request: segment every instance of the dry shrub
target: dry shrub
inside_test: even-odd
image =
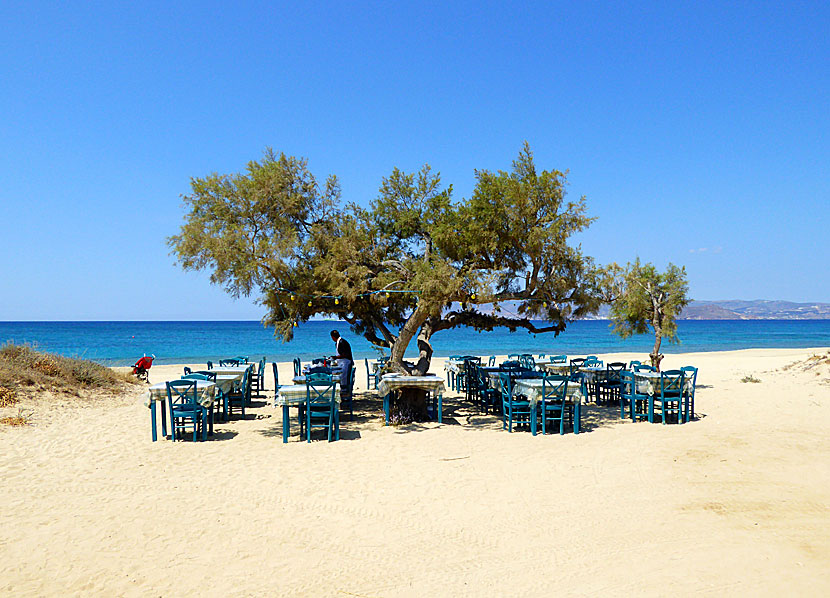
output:
[[[30,419],[30,415],[24,413],[21,408],[16,416],[8,416],[0,418],[0,424],[12,426],[23,426],[28,424]]]
[[[6,344],[0,347],[0,388],[7,388],[10,396],[14,397],[39,391],[50,391],[55,393],[78,396],[81,390],[95,390],[118,391],[127,383],[138,383],[131,376],[116,372],[107,367],[91,361],[72,358],[41,352],[29,345]]]
[[[19,399],[18,400],[17,394],[14,388],[7,386],[0,386],[0,408],[3,408],[11,406],[17,403]]]

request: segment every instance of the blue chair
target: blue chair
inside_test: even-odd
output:
[[[490,378],[486,370],[477,367],[479,395],[479,407],[485,414],[492,410],[494,414],[500,406],[500,393],[498,389],[490,387]]]
[[[278,366],[276,362],[272,362],[272,366],[274,379],[275,393],[278,392],[281,387],[279,381]]]
[[[293,361],[294,373],[295,378],[301,374],[301,362],[299,358],[295,358]]]
[[[213,365],[212,361],[207,361],[206,366],[207,364],[207,369],[209,370],[213,369]]]
[[[656,368],[650,365],[645,364],[641,364],[639,365],[635,365],[634,367],[634,371],[636,372],[640,372],[644,371],[649,372],[657,372]]]
[[[219,364],[220,367],[235,366],[241,365],[240,364],[240,363],[237,359],[233,358],[229,358],[231,359],[220,359]]]
[[[625,362],[611,362],[606,365],[605,379],[597,383],[598,397],[607,404],[613,401],[620,401],[622,383],[620,374],[627,368]]]
[[[181,380],[195,380],[208,381],[215,382],[216,378],[216,373],[190,373],[182,376]]]
[[[367,390],[377,390],[377,387],[381,374],[383,368],[379,367],[374,373],[372,373],[368,359],[365,359],[366,370],[367,374]]]
[[[256,371],[252,373],[252,394],[258,397],[263,396],[262,393],[265,392],[265,369],[266,357],[263,356],[259,363]]]
[[[550,362],[553,363],[563,363],[563,364],[567,362],[567,355],[555,355],[550,358]]]
[[[531,412],[529,401],[521,399],[513,396],[513,384],[509,374],[505,372],[499,373],[500,391],[502,403],[503,429],[507,429],[511,434],[514,423],[518,426],[523,423],[529,425]]]
[[[332,441],[332,434],[335,440],[339,440],[339,414],[335,395],[336,383],[331,375],[321,374],[308,374],[306,381],[306,402],[301,411],[301,438],[305,429],[307,441],[311,443],[311,433],[313,429],[326,429],[328,436],[328,442]]]
[[[171,423],[171,437],[173,441],[182,436],[179,432],[185,432],[188,427],[192,427],[194,442],[198,440],[199,432],[201,430],[202,441],[207,439],[207,410],[198,402],[197,385],[196,380],[174,380],[166,383],[168,409]]]
[[[586,358],[581,367],[603,367],[603,361],[595,358]]]
[[[653,423],[656,408],[660,409],[662,424],[666,424],[673,414],[676,418],[677,423],[683,423],[684,376],[684,372],[680,370],[669,370],[661,373],[660,380],[660,393],[651,397],[650,410],[650,417],[649,421]]]
[[[532,355],[528,354],[522,354],[519,358],[520,365],[526,369],[531,370],[535,370],[535,361]]]
[[[236,364],[238,365],[247,364],[249,358],[246,356],[238,356],[234,358],[238,363]]]
[[[684,374],[685,380],[684,393],[685,397],[684,406],[684,421],[691,421],[695,416],[694,403],[695,395],[696,379],[698,371],[698,368],[691,366],[685,366],[680,368]]]
[[[575,376],[579,374],[579,368],[582,367],[586,360],[585,358],[572,358],[569,362],[569,371],[572,382],[576,380]]]
[[[624,371],[620,373],[622,385],[620,399],[620,418],[623,419],[626,407],[628,408],[629,416],[633,421],[644,420],[649,419],[649,412],[650,396],[637,392],[636,380],[633,372],[629,371]]]
[[[566,420],[573,427],[573,416],[574,410],[573,405],[567,399],[568,376],[558,375],[551,375],[543,377],[542,388],[542,394],[540,404],[540,409],[542,417],[542,434],[546,434],[547,423],[559,423],[559,433],[564,434]]]
[[[639,366],[642,365],[640,360],[633,360],[631,361],[630,361],[628,369],[633,371],[634,370],[635,366]]]
[[[183,371],[184,375],[187,375],[191,373],[192,371],[190,367],[184,366]]]
[[[496,362],[496,357],[495,355],[491,355],[488,360],[488,367],[494,367]]]
[[[250,399],[252,382],[251,377],[251,373],[250,368],[245,370],[242,381],[239,387],[228,392],[225,397],[226,405],[226,409],[229,415],[232,416],[234,407],[239,407],[243,420],[246,416],[245,409],[249,403]]]

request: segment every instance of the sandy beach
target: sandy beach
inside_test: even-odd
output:
[[[376,393],[367,393],[364,363],[358,361],[355,418],[343,417],[341,442],[299,442],[295,432],[288,445],[281,442],[281,411],[273,407],[273,380],[268,370],[266,399],[256,400],[246,419],[217,424],[215,438],[208,443],[150,441],[149,411],[143,404],[144,388],[77,407],[70,401],[30,403],[32,426],[0,429],[0,594],[12,596],[440,596],[601,595],[817,596],[830,594],[830,365],[807,361],[812,355],[829,353],[826,349],[757,350],[667,355],[663,369],[695,364],[700,370],[696,400],[699,420],[680,426],[621,421],[615,409],[587,404],[584,433],[533,437],[527,432],[506,433],[496,417],[481,415],[451,392],[446,395],[444,422],[385,428]],[[153,366],[151,381],[178,378],[183,366]],[[644,356],[623,354],[599,356],[610,362]],[[291,363],[280,364],[281,381],[290,381]],[[443,360],[435,359],[431,370],[443,376]],[[749,374],[761,382],[741,382]]]

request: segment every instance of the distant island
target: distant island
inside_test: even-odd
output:
[[[678,319],[683,320],[821,320],[830,319],[830,303],[801,303],[772,300],[754,300],[750,301],[740,300],[700,301],[694,300],[686,307]],[[597,315],[587,319],[609,319],[610,307],[604,306]]]

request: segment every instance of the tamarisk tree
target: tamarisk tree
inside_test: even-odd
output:
[[[433,334],[460,325],[486,331],[500,326],[537,333],[561,333],[569,321],[597,311],[600,304],[603,273],[578,247],[568,243],[570,237],[590,224],[583,197],[575,201],[565,201],[566,174],[555,170],[538,172],[530,149],[526,143],[509,171],[475,171],[476,184],[470,199],[454,200],[451,186],[443,186],[439,175],[426,165],[414,174],[395,169],[381,183],[378,197],[366,207],[342,203],[340,185],[332,175],[321,185],[309,171],[306,161],[267,150],[261,160],[250,162],[243,173],[191,179],[191,193],[183,197],[187,213],[179,234],[168,241],[182,268],[209,271],[212,282],[221,285],[234,296],[254,296],[266,310],[262,321],[286,342],[292,338],[294,327],[319,313],[340,318],[376,346],[390,349],[390,369],[413,374],[427,372],[431,361]],[[420,354],[415,368],[408,368],[402,358],[414,339]]]
[[[611,314],[615,332],[625,339],[635,334],[647,333],[650,325],[655,335],[655,341],[650,357],[651,363],[658,371],[664,355],[660,353],[661,343],[664,337],[671,342],[678,343],[676,319],[689,302],[687,281],[685,267],[679,267],[670,263],[664,273],[660,273],[652,263],[641,264],[638,257],[634,263],[630,263],[623,269],[617,268],[615,272],[617,279],[617,295],[611,303]]]

